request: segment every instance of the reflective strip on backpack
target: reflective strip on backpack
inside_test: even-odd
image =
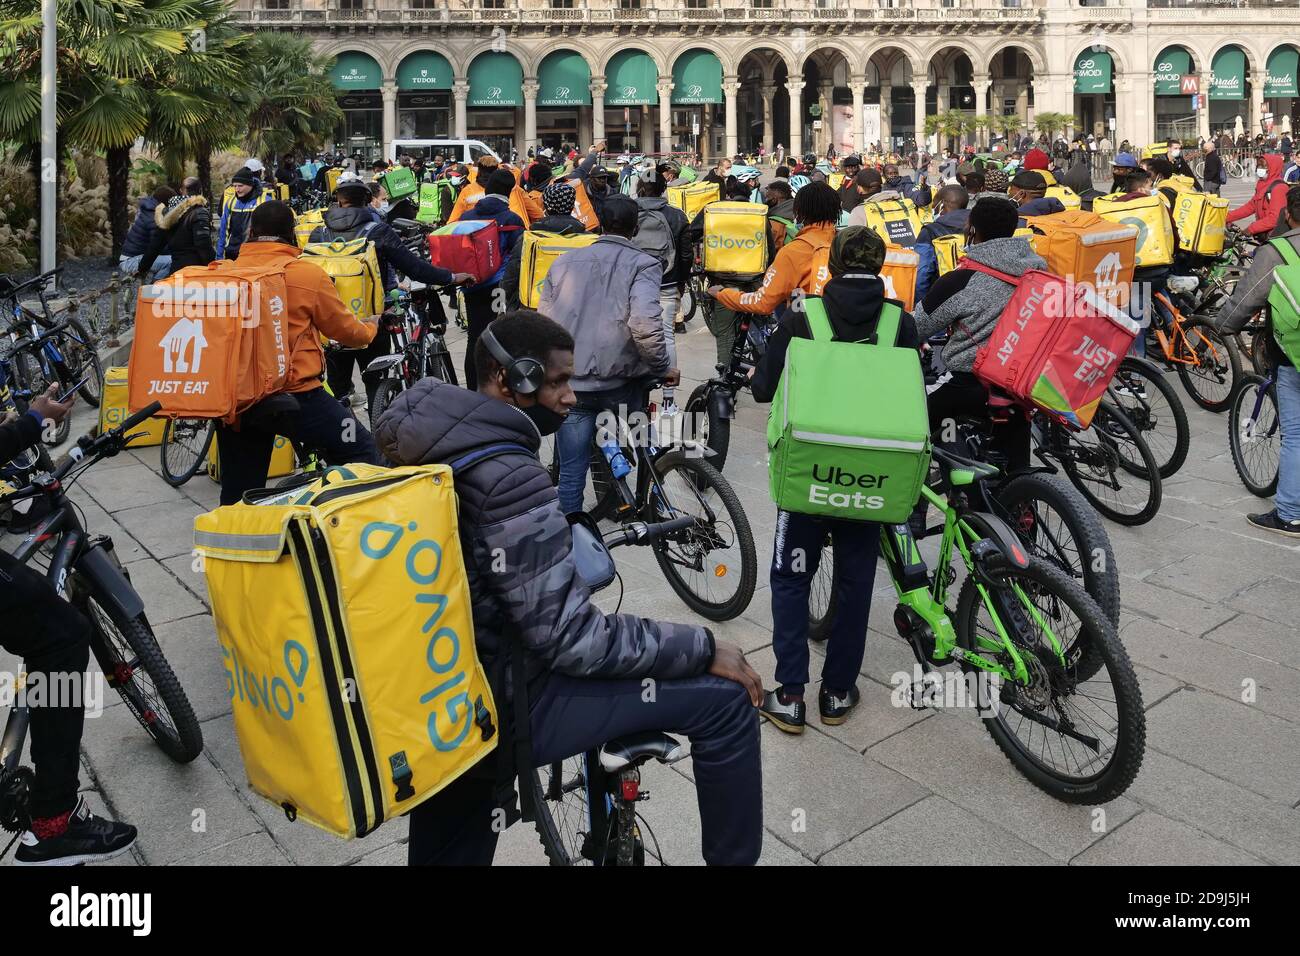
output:
[[[1288,301],[1293,310],[1300,315],[1300,303],[1292,292],[1287,286],[1284,281],[1275,275],[1274,278],[1274,287],[1278,289]]]
[[[1122,226],[1112,231],[1083,233],[1080,239],[1081,244],[1086,247],[1106,242],[1125,240],[1137,234],[1139,230],[1131,226]]]
[[[257,552],[270,555],[271,560],[278,558],[283,546],[283,534],[249,534],[203,531],[195,530],[194,541],[196,547],[212,549],[225,552]]]
[[[926,442],[915,442],[887,439],[878,439],[859,436],[840,435],[792,430],[791,435],[796,439],[828,444],[845,445],[886,449],[913,451],[923,451],[926,447]]]

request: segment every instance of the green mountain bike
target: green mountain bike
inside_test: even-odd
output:
[[[977,708],[991,736],[1016,768],[1035,785],[1064,802],[1089,804],[1111,801],[1131,786],[1143,759],[1145,735],[1144,711],[1136,674],[1114,626],[1092,597],[1057,566],[1030,554],[1008,524],[993,515],[969,509],[961,495],[950,499],[928,486],[922,496],[944,516],[938,558],[933,571],[928,568],[906,523],[882,528],[882,551],[898,597],[893,623],[919,660],[919,680],[909,688],[913,706],[925,706],[923,684],[941,676],[940,668],[954,664],[981,688]],[[934,456],[943,478],[935,487],[956,489],[998,476],[998,468],[935,448]],[[953,558],[959,559],[966,572],[953,611],[948,608],[949,588],[958,580]]]

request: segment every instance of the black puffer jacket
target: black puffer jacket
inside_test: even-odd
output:
[[[200,196],[176,197],[165,206],[159,205],[154,212],[156,229],[154,236],[140,263],[138,274],[146,276],[155,259],[164,252],[172,258],[171,273],[188,266],[205,265],[214,260],[210,211],[205,197]]]
[[[137,213],[124,241],[121,252],[122,256],[130,257],[145,254],[149,247],[157,230],[154,213],[160,203],[150,195],[138,200]]]
[[[521,444],[527,451],[510,452],[463,470],[454,478],[460,504],[459,523],[470,590],[477,648],[490,674],[503,639],[519,640],[526,647],[530,694],[534,696],[550,670],[590,679],[637,678],[677,678],[700,675],[712,664],[713,636],[703,627],[654,621],[627,615],[606,615],[592,602],[573,561],[571,532],[548,474],[537,457],[541,437],[529,419],[514,406],[428,377],[402,393],[377,421],[375,436],[381,451],[398,464],[446,463],[484,446],[501,443]]]

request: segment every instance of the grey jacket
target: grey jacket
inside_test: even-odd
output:
[[[543,283],[538,311],[564,326],[575,339],[575,374],[571,385],[581,393],[616,388],[633,379],[662,375],[670,368],[659,302],[661,263],[619,236],[605,235],[589,246],[568,252],[554,261]]]
[[[1014,285],[991,276],[963,269],[954,269],[937,280],[913,314],[922,341],[951,327],[951,335],[942,352],[945,367],[957,371],[971,372],[977,351],[986,344],[1014,291]],[[1031,269],[1046,269],[1046,261],[1034,252],[1025,238],[1010,237],[990,240],[966,247],[965,254],[967,258],[1016,277]]]
[[[455,474],[460,529],[478,651],[490,675],[504,640],[517,640],[525,647],[531,695],[551,671],[590,679],[694,677],[706,671],[713,660],[713,636],[705,628],[603,613],[593,602],[575,567],[570,529],[549,476],[537,457],[541,437],[529,419],[512,405],[428,377],[399,395],[376,423],[375,436],[382,452],[397,464],[446,463],[489,444],[514,443],[527,449],[487,460]]]
[[[1264,243],[1255,253],[1250,268],[1239,278],[1231,296],[1214,319],[1214,327],[1227,334],[1239,333],[1253,316],[1266,306],[1268,297],[1273,285],[1273,270],[1284,262],[1280,254],[1270,243]],[[1291,364],[1275,343],[1270,325],[1264,339],[1268,356],[1273,364]],[[1300,229],[1292,229],[1282,235],[1300,253]]]

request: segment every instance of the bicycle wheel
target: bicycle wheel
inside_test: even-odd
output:
[[[1025,543],[1032,554],[1055,565],[1083,586],[1103,610],[1109,620],[1118,628],[1121,604],[1119,571],[1109,537],[1096,513],[1078,491],[1058,476],[1035,472],[1014,477],[995,491],[994,500],[1006,512],[1002,515]]]
[[[982,714],[986,729],[1009,760],[1031,783],[1063,802],[1082,804],[1105,803],[1121,795],[1136,777],[1144,755],[1145,722],[1140,689],[1131,663],[1115,629],[1096,602],[1078,585],[1052,564],[1031,558],[1026,568],[1015,567],[999,554],[983,563],[982,573],[995,584],[988,589],[1000,621],[1029,671],[1028,683],[994,679],[989,701],[991,713]],[[1011,659],[1002,646],[994,618],[978,592],[975,574],[964,581],[953,618],[959,646],[968,651],[1011,668]],[[1044,628],[1049,627],[1062,646],[1062,660],[1053,653]],[[979,675],[980,668],[962,661],[963,671]]]
[[[1184,322],[1183,329],[1186,341],[1175,346],[1178,352],[1175,356],[1178,374],[1184,387],[1199,406],[1211,412],[1223,412],[1229,407],[1242,374],[1241,358],[1235,342],[1221,334],[1206,319],[1192,318]]]
[[[698,308],[697,293],[693,284],[688,283],[683,293],[679,313],[679,320],[684,324],[690,321],[694,316]]]
[[[1113,387],[1108,396],[1132,421],[1148,444],[1156,460],[1161,478],[1168,478],[1175,474],[1185,462],[1190,444],[1190,431],[1185,409],[1174,387],[1161,372],[1144,363],[1125,358],[1122,362]]]
[[[402,380],[395,378],[388,378],[380,382],[376,390],[373,405],[370,411],[370,424],[373,432],[375,424],[390,404],[402,392],[404,384]]]
[[[1103,399],[1088,431],[1066,432],[1062,426],[1057,426],[1059,459],[1068,478],[1099,513],[1118,523],[1134,527],[1150,521],[1158,511],[1162,497],[1162,483],[1154,457],[1128,416]]]
[[[837,580],[831,537],[828,533],[822,548],[817,572],[814,576],[810,586],[808,636],[810,640],[821,644],[828,639],[834,619],[834,609],[832,598],[836,588]]]
[[[660,489],[651,491],[651,505],[660,518],[691,514],[697,521],[694,526],[655,541],[652,546],[656,560],[671,587],[689,608],[711,621],[732,620],[746,609],[753,595],[757,571],[757,561],[752,533],[740,500],[724,477],[704,459],[687,457],[681,448],[662,455],[655,463]]]
[[[95,341],[79,320],[70,319],[68,323],[71,334],[61,338],[59,344],[64,356],[70,377],[69,384],[80,382],[84,377],[87,383],[78,389],[78,394],[93,407],[99,407],[103,386],[104,372]]]
[[[729,449],[730,429],[730,420],[717,414],[710,399],[709,384],[702,384],[692,391],[685,408],[686,418],[685,431],[688,436],[711,449],[716,454],[708,460],[719,471],[723,471]]]
[[[612,820],[608,814],[604,798],[603,773],[600,768],[597,752],[593,750],[533,770],[530,780],[536,813],[534,825],[551,866],[594,865],[598,859],[603,863],[606,849],[612,841]],[[592,793],[600,794],[600,799],[591,800]]]
[[[1229,442],[1235,468],[1245,487],[1253,494],[1260,497],[1272,497],[1276,492],[1279,478],[1281,446],[1280,422],[1274,387],[1263,388],[1264,380],[1256,376],[1248,376],[1235,397],[1229,413]]]
[[[165,425],[160,448],[161,470],[162,476],[170,485],[178,487],[186,482],[205,465],[215,434],[214,421],[206,419],[168,419]]]
[[[91,648],[110,686],[120,694],[130,710],[164,753],[179,764],[195,760],[203,748],[202,733],[186,695],[165,657],[144,615],[126,619],[111,601],[102,605],[92,592],[84,597],[78,606],[92,623]]]

